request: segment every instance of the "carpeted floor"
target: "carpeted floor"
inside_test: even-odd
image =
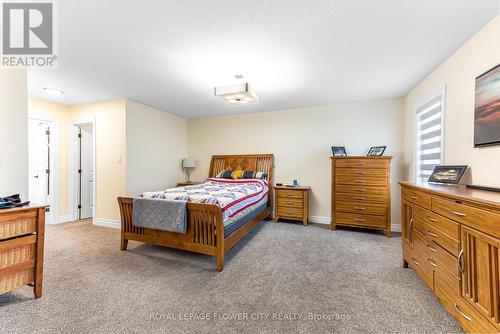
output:
[[[309,333],[340,332],[345,333],[372,332],[463,332],[412,270],[401,267],[401,240],[399,234],[388,240],[383,234],[342,229],[333,232],[325,225],[311,225],[307,228],[293,223],[263,223],[226,255],[226,264],[223,273],[215,272],[215,258],[131,242],[127,252],[119,252],[119,230],[96,227],[87,222],[78,222],[47,227],[43,298],[36,300],[32,299],[32,289],[28,287],[0,296],[0,332],[7,333],[209,333],[216,332],[271,333],[298,332]]]

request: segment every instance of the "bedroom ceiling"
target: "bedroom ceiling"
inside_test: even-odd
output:
[[[29,70],[29,95],[67,104],[91,102],[125,97],[188,118],[285,109],[405,95],[414,86],[499,13],[499,0],[428,0],[412,1],[390,0],[317,0],[313,1],[291,0],[180,0],[176,1],[154,0],[145,1],[135,0],[65,0],[57,1],[58,19],[58,68],[53,70]],[[256,105],[229,106],[214,96],[214,86],[247,81],[256,89],[261,102]],[[43,87],[59,88],[65,92],[62,96],[44,95]],[[233,76],[242,74],[244,79],[236,80]]]

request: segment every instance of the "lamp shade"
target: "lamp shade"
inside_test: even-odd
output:
[[[182,161],[182,167],[187,168],[195,168],[197,164],[196,165],[196,160],[192,158],[184,158]]]

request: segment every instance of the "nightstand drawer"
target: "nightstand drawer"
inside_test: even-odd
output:
[[[277,203],[278,207],[285,207],[298,208],[302,208],[304,203],[303,200],[304,199],[290,198],[278,198],[278,202]]]
[[[302,191],[290,190],[281,189],[277,191],[277,196],[281,198],[295,198],[302,199],[303,197],[303,193]]]
[[[277,208],[278,216],[280,217],[287,218],[285,217],[301,219],[303,218],[303,210],[300,208],[293,208],[283,207],[279,207]]]

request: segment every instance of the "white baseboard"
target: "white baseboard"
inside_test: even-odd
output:
[[[309,216],[309,222],[311,223],[324,224],[328,225],[332,222],[331,221],[330,217],[322,216]],[[401,232],[401,225],[397,224],[391,224],[391,231],[394,232]]]
[[[53,225],[55,225],[69,222],[74,221],[74,220],[71,215],[63,215],[65,216],[60,216],[55,218],[50,224]]]
[[[121,228],[121,224],[120,221],[113,220],[109,219],[99,218],[94,218],[93,221],[93,225],[110,228],[120,229]]]
[[[330,217],[320,216],[309,216],[309,217],[308,221],[312,223],[323,224],[329,225],[331,223],[331,219]]]

